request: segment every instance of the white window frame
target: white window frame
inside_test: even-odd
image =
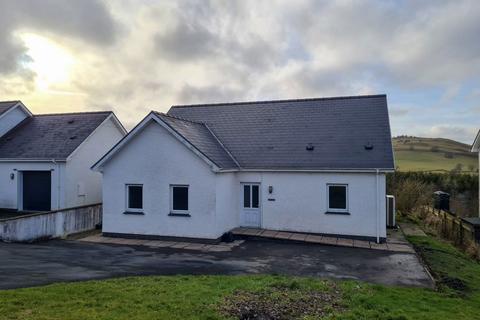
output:
[[[174,214],[189,214],[190,206],[190,198],[189,185],[181,184],[171,184],[170,187],[170,212]],[[187,188],[187,193],[188,203],[187,201],[188,210],[174,210],[173,207],[173,189],[176,187],[180,187]]]
[[[143,184],[125,184],[125,201],[126,199],[125,205],[126,211],[131,212],[143,212],[144,210],[144,197]],[[137,208],[130,208],[129,205],[129,187],[132,187],[130,186],[137,187],[141,187],[142,189],[142,207],[141,209]]]
[[[327,192],[326,196],[327,210],[329,212],[349,212],[349,195],[348,184],[331,183],[327,183]],[[346,193],[346,198],[345,209],[334,208],[330,208],[330,202],[329,204],[330,196],[330,187],[345,187]]]

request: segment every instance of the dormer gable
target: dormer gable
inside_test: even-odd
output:
[[[0,137],[4,135],[26,119],[32,116],[32,114],[24,104],[20,101],[0,101]]]

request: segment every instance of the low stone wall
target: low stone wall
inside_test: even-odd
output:
[[[99,224],[102,222],[102,204],[90,205],[64,209],[42,213],[38,213],[0,220],[0,240],[7,242],[30,242],[38,240],[62,237],[72,234],[94,229]]]

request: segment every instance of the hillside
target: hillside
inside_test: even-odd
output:
[[[396,167],[401,171],[450,171],[454,169],[460,169],[463,173],[478,171],[478,154],[470,153],[470,145],[458,142],[453,140],[441,138],[426,138],[401,136],[392,138],[395,155]]]

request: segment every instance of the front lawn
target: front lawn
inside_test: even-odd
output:
[[[106,280],[56,284],[42,287],[0,291],[0,319],[130,319],[219,319],[238,318],[242,314],[245,319],[260,314],[274,316],[280,319],[302,318],[309,319],[480,319],[480,265],[467,257],[450,245],[430,237],[412,237],[408,239],[419,249],[436,277],[440,280],[439,291],[416,288],[389,287],[352,281],[335,281],[306,278],[275,276],[168,276],[133,277]]]

